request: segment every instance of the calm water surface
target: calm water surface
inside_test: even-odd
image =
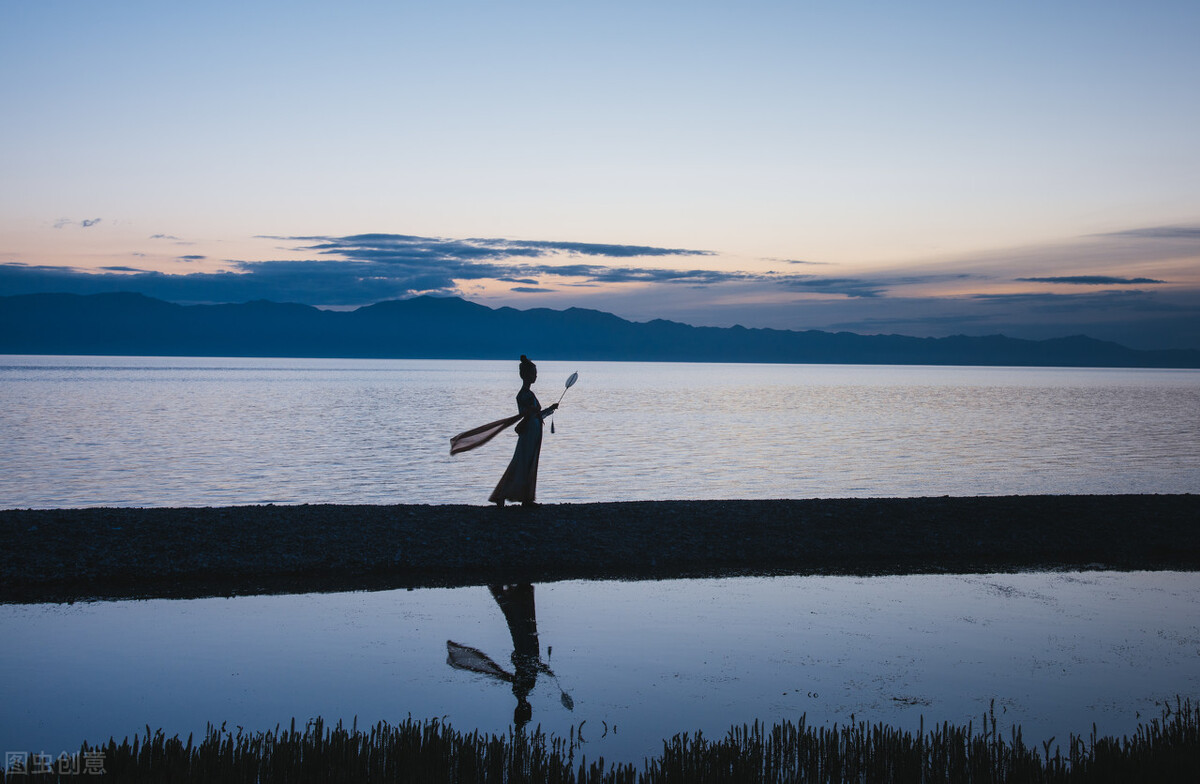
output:
[[[1128,734],[1142,721],[1161,716],[1161,700],[1200,696],[1200,574],[1074,572],[978,576],[798,577],[620,583],[570,582],[533,586],[528,608],[536,619],[535,653],[554,674],[539,673],[527,695],[533,725],[564,736],[581,725],[588,757],[637,762],[661,751],[661,740],[684,730],[720,737],[735,723],[806,718],[813,724],[884,721],[909,729],[937,723],[977,721],[993,702],[1003,732],[1019,722],[1029,744],[1053,738],[1065,747],[1069,733]],[[208,721],[255,731],[316,717],[368,725],[380,720],[444,717],[458,729],[503,733],[512,726],[517,700],[510,682],[448,664],[448,642],[474,649],[507,672],[513,671],[514,640],[504,614],[487,587],[455,589],[0,607],[0,705],[0,746],[53,754],[149,727],[175,734],[202,733]]]
[[[1027,740],[1064,739],[1072,732],[1128,733],[1174,695],[1200,697],[1200,575],[1188,573],[1044,573],[988,576],[802,577],[626,583],[558,583],[533,587],[537,655],[555,674],[539,673],[527,696],[533,723],[563,735],[583,724],[589,758],[639,761],[681,730],[721,736],[733,723],[807,716],[810,722],[885,721],[902,726],[975,720],[993,701],[1002,726],[1021,723]],[[1200,491],[1200,371],[542,362],[536,391],[548,406],[572,370],[581,373],[543,446],[539,499],[550,503],[610,500]],[[516,362],[10,357],[0,359],[0,507],[158,506],[275,503],[483,503],[511,455],[515,437],[508,433],[476,452],[449,457],[448,437],[515,411]],[[513,725],[518,698],[510,682],[462,666],[467,659],[513,673],[514,639],[500,604],[485,587],[462,589],[0,607],[0,746],[53,753],[151,727],[185,735],[213,722],[259,730],[320,715],[331,721],[444,717],[459,729],[503,732]]]
[[[1200,370],[1163,370],[541,362],[537,391],[545,406],[557,399],[567,375],[579,370],[581,382],[567,394],[542,453],[539,499],[546,502],[668,499],[1099,493],[1200,493]],[[275,503],[484,503],[510,456],[516,437],[509,432],[477,451],[450,458],[447,439],[457,432],[515,413],[517,362],[0,356],[0,507],[158,506]]]

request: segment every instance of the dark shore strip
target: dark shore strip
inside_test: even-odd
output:
[[[499,582],[544,582],[568,579],[650,579],[731,575],[959,573],[1071,568],[1200,570],[1200,495],[1023,496],[749,501],[676,501],[548,505],[533,509],[454,505],[351,506],[347,505],[253,506],[214,508],[112,508],[0,511],[0,602],[35,602],[476,585]]]
[[[265,782],[280,781],[377,782],[392,781],[569,784],[653,784],[707,782],[985,782],[989,784],[1043,782],[1195,782],[1200,774],[1200,708],[1178,700],[1175,707],[1124,738],[1070,736],[1065,751],[1052,739],[1027,745],[1018,728],[1001,735],[994,713],[984,715],[977,728],[947,724],[913,733],[882,724],[810,727],[803,718],[772,725],[734,726],[723,739],[708,740],[699,733],[681,734],[664,742],[662,753],[638,766],[588,758],[586,744],[573,728],[568,738],[512,731],[506,736],[459,732],[437,720],[380,723],[369,729],[326,727],[318,717],[300,730],[294,725],[256,734],[210,727],[198,744],[159,732],[98,746],[84,745],[74,759],[53,761],[52,773],[34,774],[32,765],[5,770],[4,780],[75,781],[80,774],[103,770],[105,781],[168,782]]]

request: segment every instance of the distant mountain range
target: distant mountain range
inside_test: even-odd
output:
[[[696,327],[671,321],[631,322],[605,312],[576,308],[564,310],[492,308],[455,298],[420,297],[383,302],[351,311],[326,311],[304,305],[258,301],[241,304],[183,306],[132,293],[90,295],[40,294],[0,297],[0,353],[16,354],[513,359],[524,353],[536,359],[798,363],[1155,367],[1200,368],[1200,350],[1136,350],[1083,336],[1034,341],[998,336],[929,338],[767,329]]]

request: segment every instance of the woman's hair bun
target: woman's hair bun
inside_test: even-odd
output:
[[[519,374],[522,379],[531,381],[536,374],[536,365],[528,359],[526,355],[522,354],[519,369]]]

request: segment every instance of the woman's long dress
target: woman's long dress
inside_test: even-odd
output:
[[[504,501],[535,502],[538,465],[543,434],[543,413],[538,400],[531,389],[523,388],[516,397],[519,413],[533,409],[533,413],[525,417],[517,427],[521,429],[513,456],[506,470],[489,499],[493,503]]]

